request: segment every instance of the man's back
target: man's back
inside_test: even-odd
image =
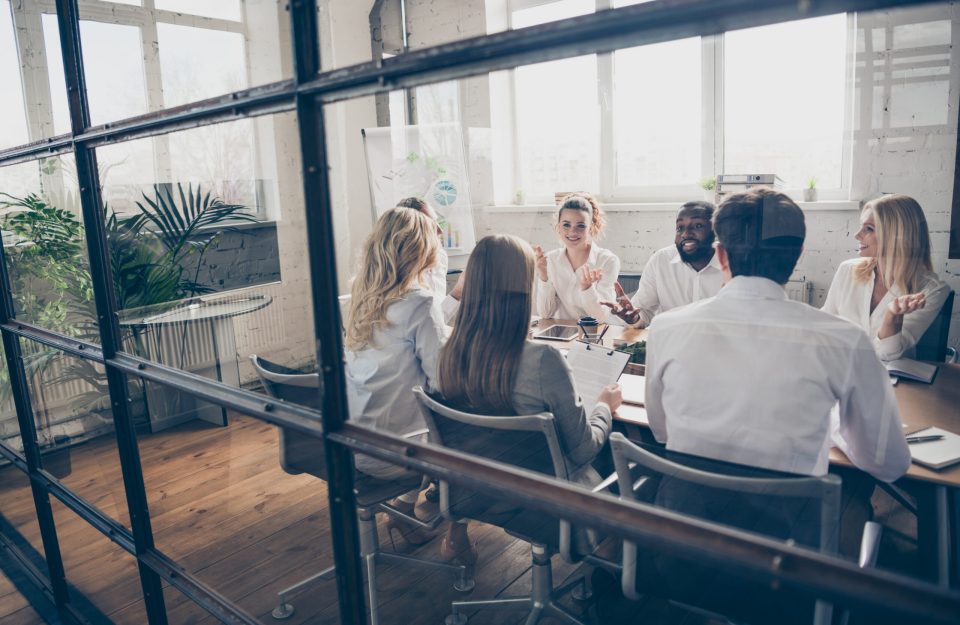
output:
[[[780,286],[766,278],[738,277],[731,281],[718,296],[657,316],[649,331],[647,373],[647,409],[654,435],[674,450],[737,463],[801,474],[825,474],[830,444],[830,411],[840,401],[840,433],[847,444],[841,444],[854,463],[880,479],[893,480],[904,472],[910,461],[898,412],[888,378],[865,334],[853,324],[787,298]]]

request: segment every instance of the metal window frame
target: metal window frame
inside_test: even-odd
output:
[[[960,593],[877,570],[863,570],[840,560],[649,507],[591,494],[574,486],[473,457],[361,428],[347,421],[335,255],[324,127],[324,104],[539,62],[637,45],[827,14],[921,4],[902,0],[836,0],[814,1],[771,0],[758,6],[754,0],[666,0],[418,50],[387,60],[320,72],[316,0],[296,0],[290,4],[295,78],[91,129],[80,47],[77,0],[56,0],[73,133],[0,152],[0,166],[74,152],[102,345],[80,341],[15,319],[4,255],[0,248],[0,325],[24,447],[23,456],[1,445],[0,454],[29,475],[46,554],[50,593],[66,615],[71,611],[50,503],[51,494],[136,558],[150,625],[166,625],[167,619],[160,583],[163,579],[224,623],[256,623],[253,617],[182,569],[154,546],[138,449],[127,406],[127,376],[135,376],[318,438],[327,449],[331,519],[341,623],[366,623],[353,488],[352,453],[359,451],[542,509],[546,512],[630,538],[656,550],[693,555],[850,606],[873,607],[935,622],[950,622],[960,609]],[[122,352],[103,223],[95,149],[100,146],[238,118],[296,110],[300,137],[309,260],[313,285],[314,327],[325,391],[322,412],[282,403]],[[35,341],[106,366],[132,531],[127,530],[62,485],[42,468],[20,351],[20,339]]]

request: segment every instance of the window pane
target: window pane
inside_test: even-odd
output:
[[[157,9],[221,19],[237,21],[241,20],[241,5],[240,0],[205,0],[201,3],[194,0],[155,0],[155,5]]]
[[[841,184],[844,118],[846,89],[845,72],[846,63],[847,19],[843,14],[727,33],[725,37],[725,166],[724,173],[774,173],[784,179],[787,187],[802,188],[811,177],[816,177],[820,188],[838,188]]]
[[[245,70],[243,34],[162,23],[157,25],[162,80],[165,106],[170,107],[243,89],[249,86]]]
[[[701,67],[701,45],[699,37],[616,51],[614,55],[614,83],[613,114],[617,185],[625,186],[694,184],[701,177],[701,130],[702,126]]]
[[[11,9],[9,0],[0,0],[0,81],[6,88],[6,96],[0,99],[0,149],[29,142],[29,137],[23,91],[20,76],[21,71]]]
[[[596,193],[599,181],[599,109],[596,90],[596,56],[591,55],[521,67],[515,70],[516,124],[520,178],[520,193],[525,200],[552,198],[556,192],[584,190]]]

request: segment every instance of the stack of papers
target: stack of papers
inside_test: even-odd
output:
[[[930,436],[943,436],[943,439],[916,443],[909,446],[913,462],[934,469],[940,469],[960,462],[960,435],[935,427],[930,427],[910,434],[909,437]]]
[[[885,365],[890,375],[931,384],[937,372],[937,366],[932,364],[917,361],[909,359],[899,359],[885,363]]]

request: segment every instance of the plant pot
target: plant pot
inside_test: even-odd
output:
[[[806,188],[803,192],[803,202],[816,202],[818,196],[816,188]]]
[[[63,478],[67,476],[72,472],[72,468],[69,443],[70,439],[67,435],[59,435],[43,444],[40,449],[42,468],[55,477],[59,478]]]

